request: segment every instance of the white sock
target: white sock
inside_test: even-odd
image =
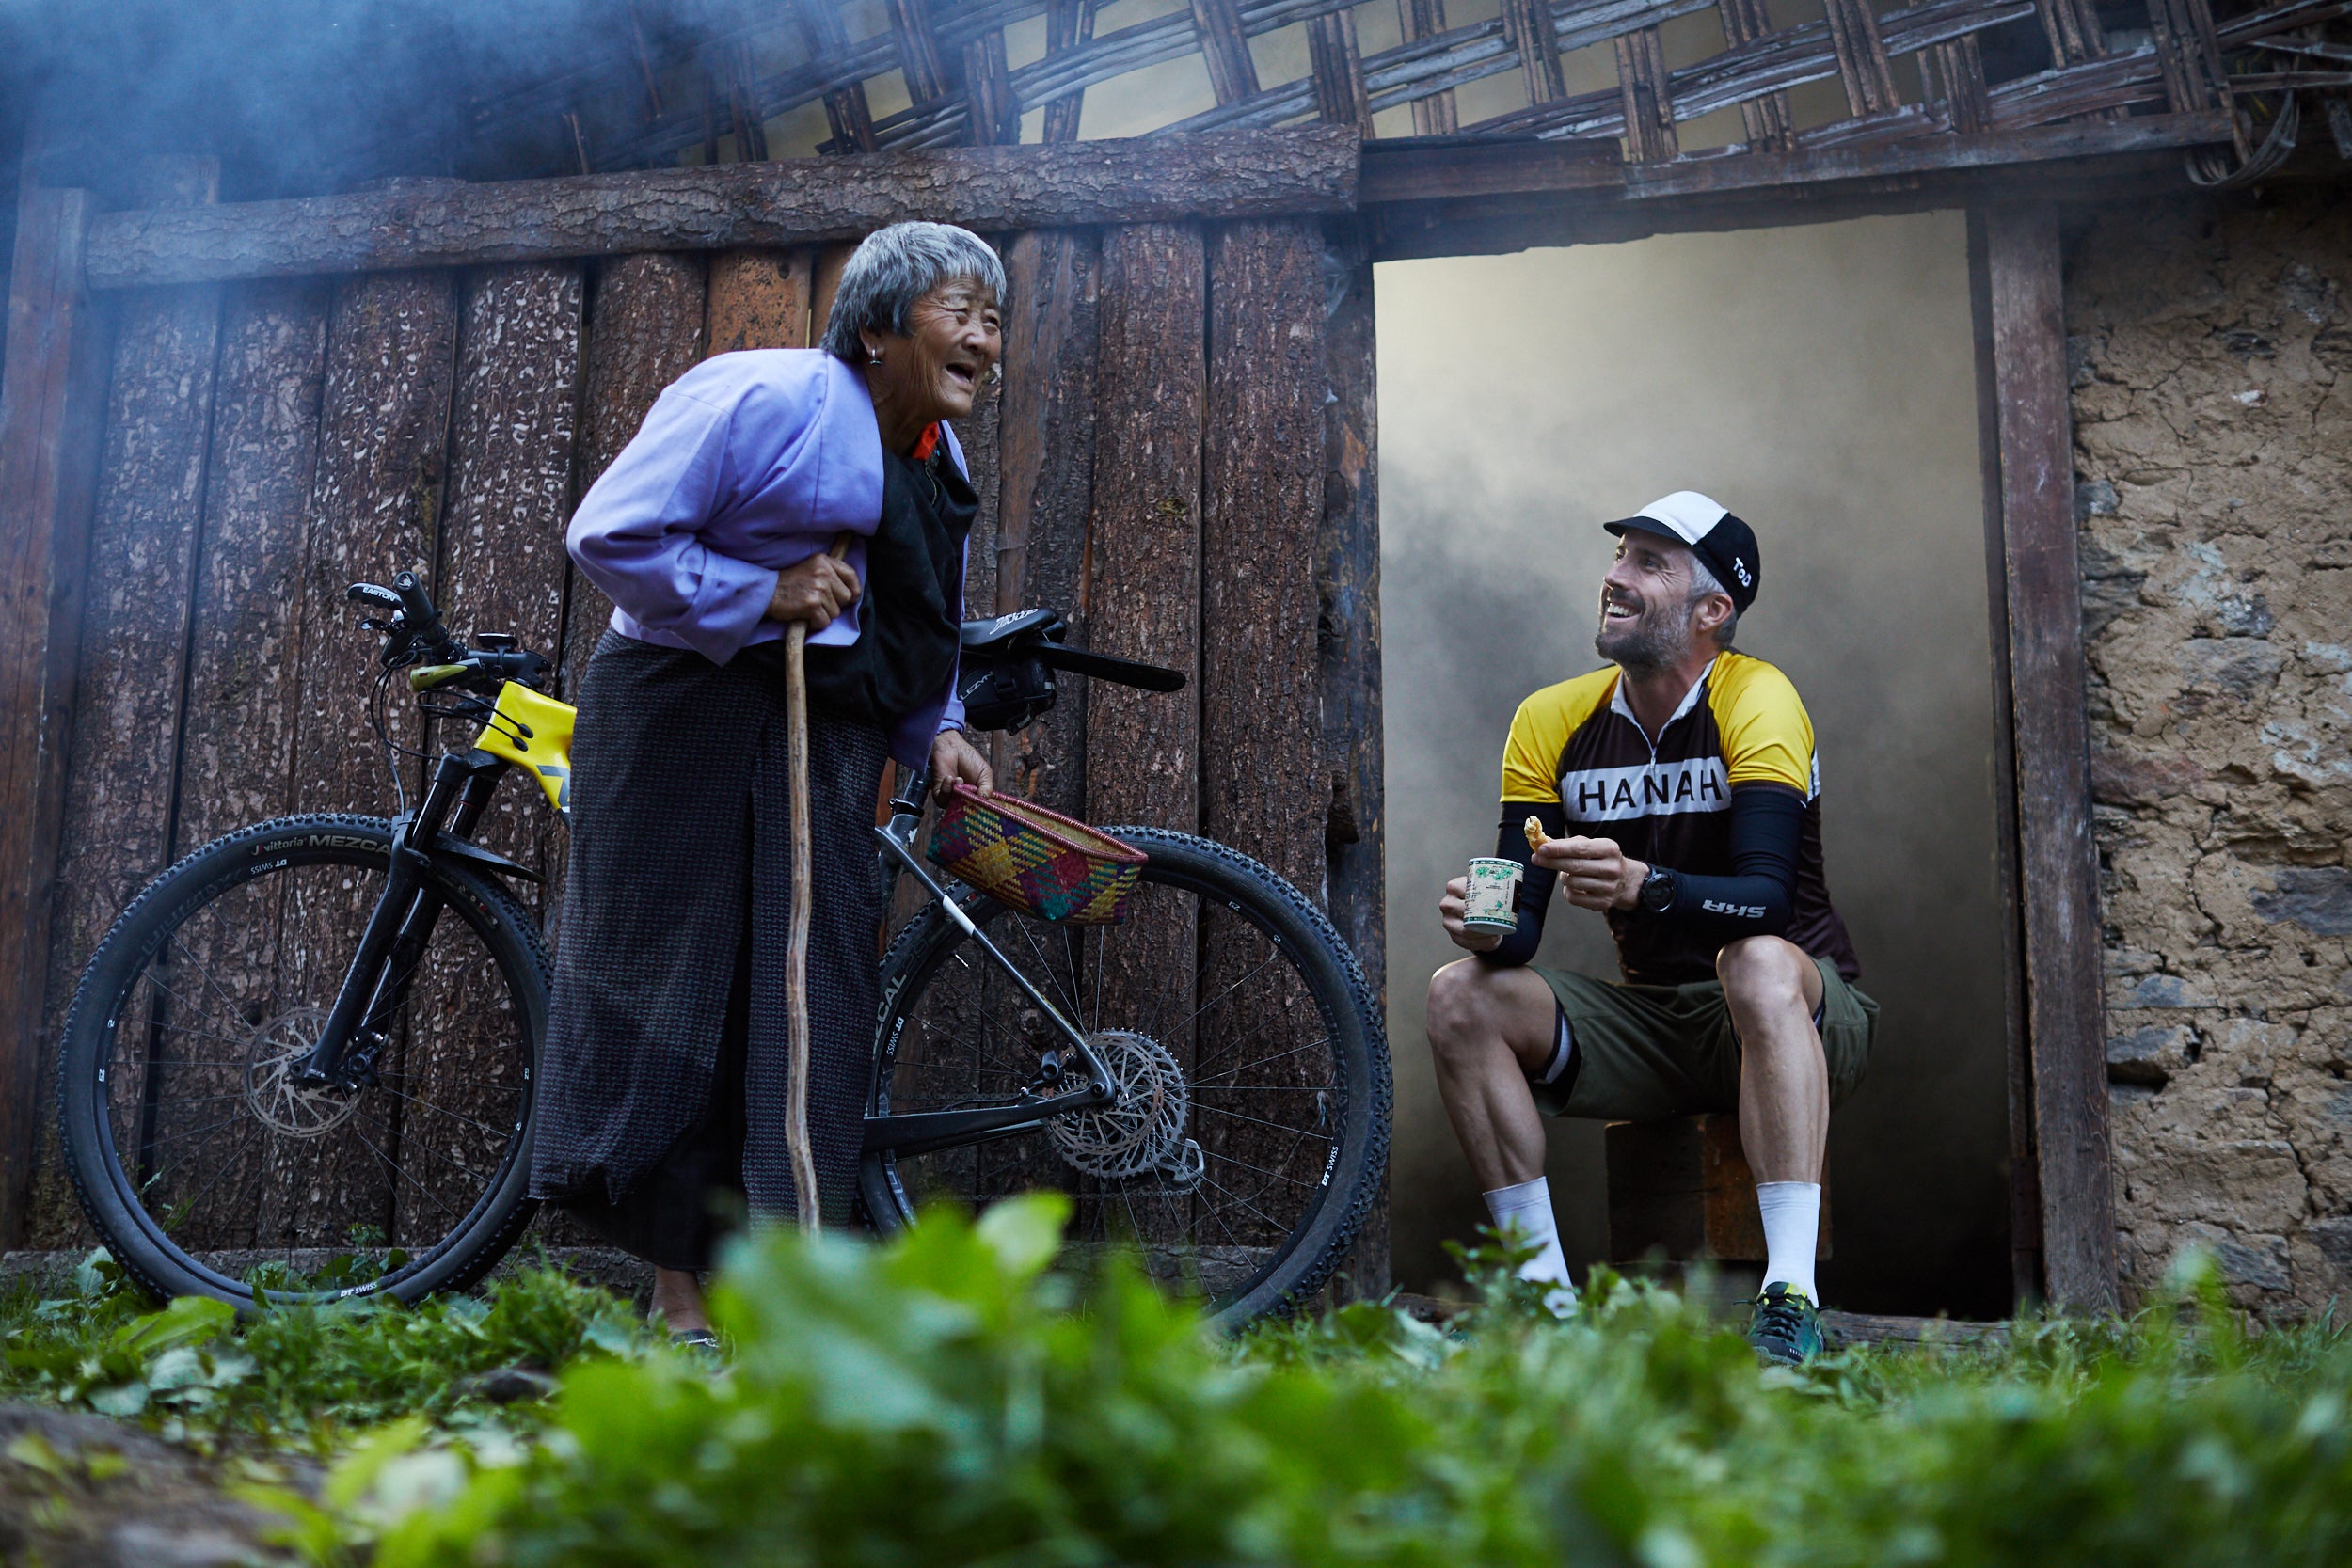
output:
[[[1763,1283],[1786,1282],[1818,1305],[1815,1273],[1821,1187],[1817,1183],[1784,1181],[1757,1184],[1756,1195],[1769,1253]]]
[[[1549,1282],[1559,1288],[1546,1294],[1545,1306],[1557,1315],[1567,1316],[1575,1310],[1574,1290],[1559,1238],[1547,1179],[1539,1177],[1530,1181],[1489,1191],[1483,1194],[1496,1229],[1539,1248],[1536,1256],[1519,1269],[1519,1278]]]

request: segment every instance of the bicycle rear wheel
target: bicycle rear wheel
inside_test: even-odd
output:
[[[356,1091],[304,1087],[290,1071],[315,1043],[389,871],[391,826],[374,817],[310,815],[248,827],[198,849],[150,885],[117,921],[87,966],[66,1024],[60,1060],[59,1107],[68,1167],[89,1220],[131,1275],[155,1295],[201,1294],[249,1305],[258,1282],[271,1300],[302,1301],[382,1293],[406,1300],[475,1283],[530,1222],[527,1155],[537,1048],[545,1027],[548,960],[533,921],[503,888],[462,869],[436,863],[422,871],[424,890],[443,905],[392,1030],[376,1045],[369,1079]]]
[[[1104,1113],[1064,1115],[1025,1133],[920,1155],[870,1155],[863,1162],[862,1198],[879,1229],[897,1229],[926,1202],[945,1198],[977,1209],[1013,1194],[1052,1188],[1073,1199],[1072,1243],[1082,1247],[1130,1246],[1163,1286],[1200,1297],[1223,1327],[1297,1306],[1331,1280],[1376,1194],[1388,1149],[1391,1087],[1384,1030],[1359,966],[1321,912],[1268,868],[1211,841],[1158,829],[1106,829],[1150,856],[1123,925],[1084,927],[1043,923],[959,885],[949,890],[972,920],[1088,1037],[1120,1086],[1119,1101]],[[934,905],[907,926],[884,958],[872,1114],[882,1115],[1002,1103],[1036,1083],[1041,1053],[1060,1044],[1060,1035],[951,918]]]

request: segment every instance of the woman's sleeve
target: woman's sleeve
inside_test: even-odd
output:
[[[661,394],[638,433],[588,492],[570,523],[566,546],[584,574],[641,626],[673,635],[714,662],[724,665],[743,646],[767,612],[779,574],[713,550],[698,537],[725,499],[733,408],[717,406],[673,388]]]

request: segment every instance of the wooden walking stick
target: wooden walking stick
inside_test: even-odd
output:
[[[807,719],[808,702],[804,663],[807,624],[799,620],[789,625],[786,638],[792,853],[790,918],[787,956],[786,991],[788,1016],[789,1069],[787,1139],[796,1194],[796,1218],[803,1236],[816,1235],[821,1223],[815,1162],[809,1141],[807,1109],[811,1049],[806,974],[813,890]],[[846,531],[835,537],[826,554],[834,561],[844,559],[852,535]]]

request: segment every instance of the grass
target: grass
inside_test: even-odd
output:
[[[2005,1343],[1938,1352],[1844,1351],[1801,1371],[1760,1370],[1739,1338],[1671,1294],[1602,1277],[1575,1325],[1546,1323],[1510,1283],[1506,1258],[1470,1257],[1483,1302],[1451,1333],[1369,1303],[1223,1343],[1118,1260],[1083,1278],[1056,1270],[1058,1209],[1029,1199],[971,1222],[943,1213],[889,1247],[782,1237],[739,1250],[713,1299],[734,1350],[724,1370],[654,1344],[613,1299],[547,1273],[520,1276],[473,1304],[274,1314],[240,1327],[189,1304],[145,1315],[96,1270],[76,1300],[5,1307],[11,1393],[116,1411],[200,1442],[288,1443],[335,1456],[318,1497],[266,1493],[298,1548],[319,1563],[642,1564],[1597,1564],[1677,1568],[1719,1564],[2315,1564],[2352,1561],[2352,1340],[2327,1323],[2249,1333],[2194,1268],[2168,1304],[2132,1320],[2027,1322]],[[561,1369],[553,1398],[495,1406],[468,1379],[518,1360]]]

